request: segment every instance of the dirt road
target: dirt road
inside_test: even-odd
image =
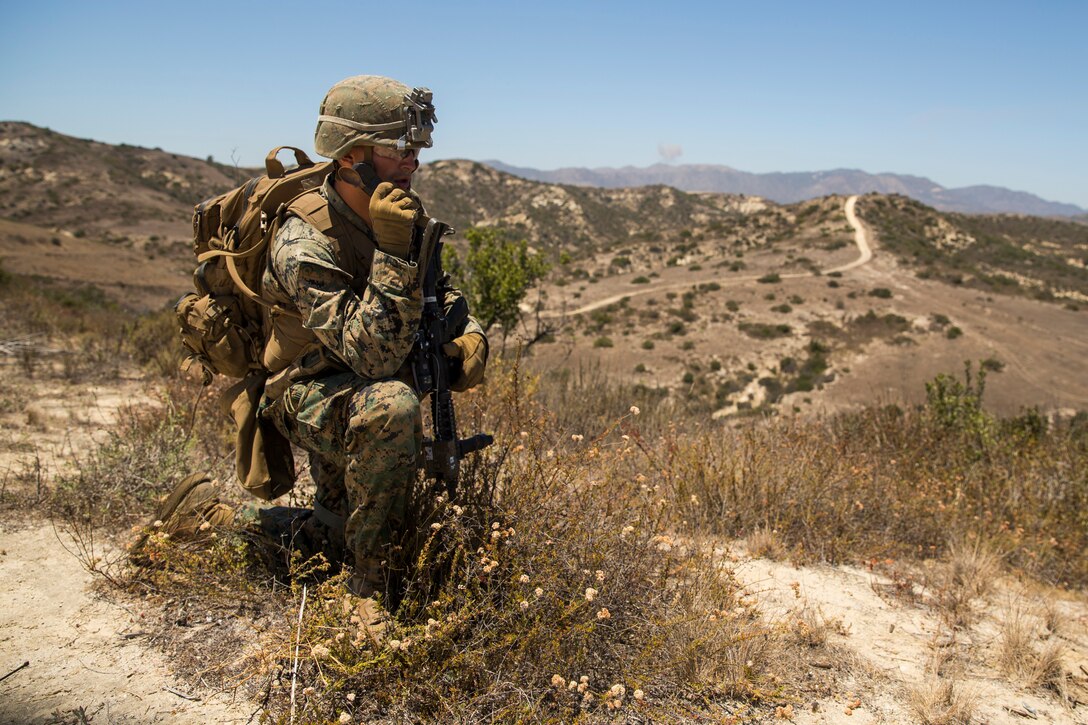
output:
[[[653,293],[672,290],[689,289],[694,284],[698,284],[699,280],[693,279],[680,283],[666,284],[661,282],[648,284],[637,290],[609,296],[583,305],[575,309],[563,312],[557,311],[540,312],[542,317],[550,318],[565,315],[579,315],[616,303],[625,298],[631,298]],[[867,231],[855,213],[855,206],[858,198],[855,194],[847,199],[844,210],[849,224],[853,227],[859,256],[847,264],[822,271],[824,274],[851,270],[869,263],[873,257]],[[755,282],[759,279],[760,275],[747,275],[724,279],[716,276],[710,279],[725,287]],[[812,276],[811,272],[779,274],[781,279],[790,279],[803,278]]]

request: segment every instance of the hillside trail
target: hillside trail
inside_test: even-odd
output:
[[[664,291],[690,289],[693,285],[698,284],[699,280],[690,280],[679,283],[651,283],[636,290],[609,296],[583,305],[573,310],[558,311],[544,311],[539,314],[543,318],[548,318],[584,314],[620,302],[621,300]],[[867,264],[872,260],[873,256],[868,230],[856,215],[855,208],[858,197],[855,195],[848,198],[843,205],[848,222],[854,230],[854,240],[859,252],[858,257],[846,264],[820,271],[825,274],[849,271]],[[760,275],[745,275],[723,279],[715,276],[712,280],[723,287],[727,287],[756,282],[760,279]],[[795,279],[811,277],[813,272],[779,274],[781,279]]]

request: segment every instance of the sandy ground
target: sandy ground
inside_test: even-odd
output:
[[[1088,724],[1088,707],[1066,708],[1050,693],[1020,689],[998,673],[993,663],[1002,620],[1011,604],[1037,605],[1048,596],[1064,614],[1065,667],[1072,672],[1088,664],[1088,602],[1058,592],[1041,593],[1008,581],[983,606],[982,620],[967,632],[951,632],[932,609],[883,597],[877,591],[889,581],[870,571],[849,567],[802,567],[739,555],[733,571],[772,623],[802,616],[828,627],[829,641],[845,654],[833,660],[814,656],[812,666],[834,671],[839,683],[833,696],[798,701],[789,719],[797,723],[886,723],[895,725],[919,722],[908,705],[911,690],[933,686],[926,666],[940,653],[955,649],[965,664],[956,684],[978,697],[973,722],[1000,723],[1030,720],[1011,714],[1010,708],[1035,714],[1038,722]],[[92,576],[82,568],[64,534],[45,523],[22,527],[10,524],[0,527],[0,579],[6,583],[0,604],[0,676],[16,670],[23,662],[31,663],[0,683],[0,723],[80,722],[80,712],[96,722],[240,723],[250,721],[258,709],[254,705],[173,679],[166,658],[144,640],[143,613],[138,606],[124,607],[94,595]]]
[[[0,685],[0,723],[89,722],[235,723],[248,721],[257,708],[199,688],[195,690],[171,678],[167,658],[141,638],[142,614],[138,609],[126,609],[94,593],[94,578],[77,560],[71,539],[31,513],[5,511],[0,519],[0,664]],[[25,379],[12,361],[0,359],[0,379],[20,396],[19,406],[0,416],[0,481],[9,495],[34,497],[36,481],[47,482],[70,463],[74,455],[104,441],[126,406],[158,404],[147,393],[146,380],[128,371],[115,379],[91,385],[46,375]]]
[[[798,704],[794,723],[914,723],[919,721],[909,705],[911,693],[934,687],[933,662],[952,656],[959,666],[951,677],[957,686],[977,698],[972,722],[999,723],[1030,721],[1077,724],[1088,723],[1088,705],[1067,708],[1050,692],[1022,689],[1000,673],[997,666],[998,650],[1005,621],[1017,608],[1038,615],[1047,602],[1061,613],[1063,625],[1057,633],[1065,649],[1063,660],[1065,670],[1080,676],[1088,666],[1088,600],[1057,591],[1043,591],[1012,581],[1002,581],[991,595],[979,603],[979,621],[968,629],[950,630],[933,607],[905,602],[879,593],[894,588],[888,579],[865,569],[843,566],[795,567],[787,563],[745,558],[741,553],[733,571],[770,621],[784,621],[801,617],[826,625],[830,644],[840,647],[849,655],[836,661],[814,662],[814,666],[843,670],[842,691],[836,697],[809,702]],[[1088,688],[1075,684],[1071,694],[1083,701],[1088,699]],[[851,672],[867,674],[850,690]],[[1012,709],[1027,713],[1028,717],[1015,714]],[[924,602],[927,592],[921,590],[919,597]]]
[[[229,695],[195,690],[171,677],[165,656],[141,641],[143,612],[136,608],[123,608],[92,593],[92,577],[66,547],[72,544],[48,524],[36,524],[23,528],[10,523],[0,526],[0,581],[5,582],[0,600],[0,677],[29,661],[29,665],[0,682],[0,723],[82,722],[81,712],[87,721],[110,723],[244,723],[257,708],[246,703],[232,701]]]

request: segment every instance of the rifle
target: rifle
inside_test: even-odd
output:
[[[421,395],[430,395],[433,437],[423,439],[424,473],[435,480],[437,485],[443,485],[452,500],[459,478],[459,463],[464,457],[493,443],[493,436],[481,433],[465,439],[458,439],[450,382],[460,371],[460,362],[448,358],[442,350],[444,344],[452,340],[468,316],[468,305],[462,296],[446,311],[438,298],[436,286],[442,275],[441,258],[444,237],[454,232],[450,226],[431,217],[423,227],[415,226],[413,244],[417,244],[424,307],[411,358],[416,387]]]

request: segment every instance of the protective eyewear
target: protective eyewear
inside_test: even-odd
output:
[[[410,158],[418,158],[419,148],[408,148],[401,150],[395,149],[385,146],[376,145],[372,147],[374,155],[387,159],[394,160],[404,160]]]

